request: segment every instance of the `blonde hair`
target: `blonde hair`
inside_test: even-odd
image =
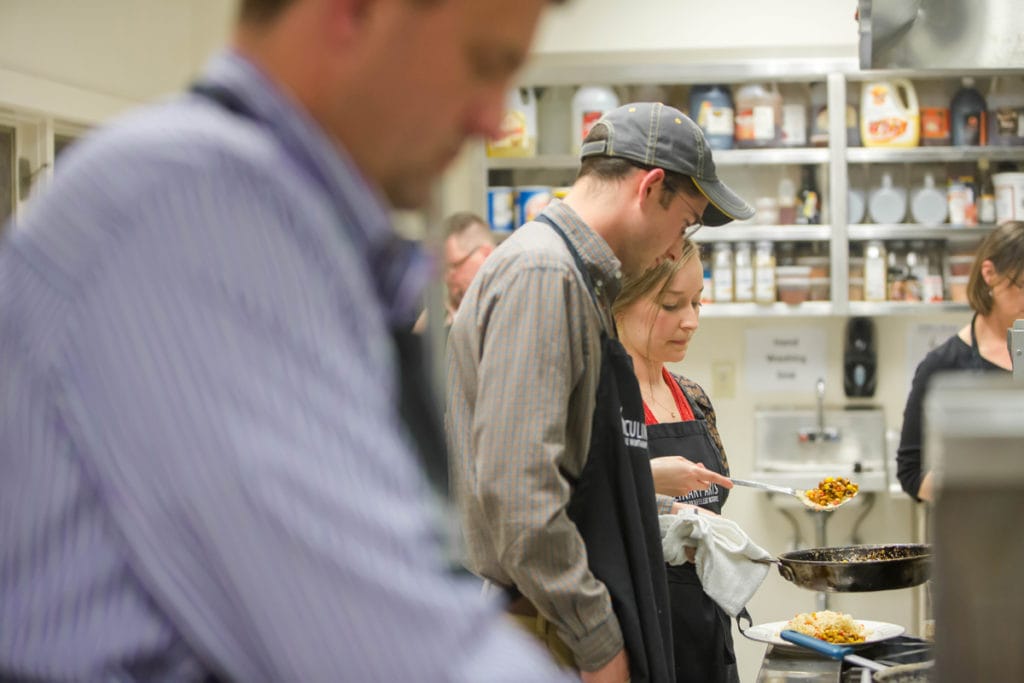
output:
[[[699,249],[695,242],[684,237],[680,258],[673,260],[665,260],[653,267],[638,274],[624,277],[622,287],[612,306],[613,317],[617,320],[624,310],[639,300],[656,291],[654,295],[655,300],[661,297],[678,271],[693,258],[699,258]]]

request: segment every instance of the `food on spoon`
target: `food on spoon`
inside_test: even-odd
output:
[[[825,477],[815,489],[810,489],[805,492],[805,497],[813,503],[822,506],[829,507],[836,506],[855,496],[859,489],[858,485],[843,477]]]
[[[798,614],[785,625],[784,629],[789,629],[824,640],[831,643],[842,644],[860,643],[865,641],[866,633],[864,626],[854,621],[850,615],[829,610]]]

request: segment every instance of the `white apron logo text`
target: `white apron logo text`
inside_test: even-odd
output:
[[[642,448],[646,449],[648,444],[646,424],[642,421],[633,420],[622,417],[622,427],[625,440],[627,446]]]

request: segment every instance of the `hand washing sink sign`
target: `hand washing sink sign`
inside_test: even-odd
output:
[[[747,389],[752,392],[773,393],[789,391],[807,393],[813,388],[820,377],[826,376],[826,334],[824,330],[806,326],[780,327],[746,330],[745,369]]]

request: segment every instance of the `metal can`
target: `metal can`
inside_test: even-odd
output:
[[[514,192],[511,186],[494,186],[488,188],[487,207],[487,217],[492,230],[496,232],[511,232],[515,227],[514,200]]]
[[[521,186],[516,189],[516,205],[518,225],[524,224],[535,219],[551,201],[552,195],[550,186]]]

